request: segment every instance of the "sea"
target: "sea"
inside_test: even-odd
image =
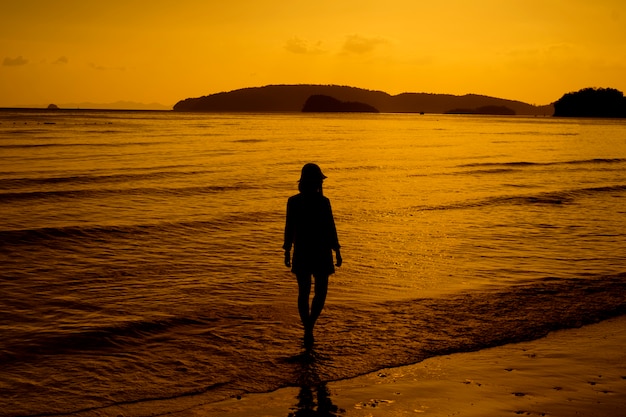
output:
[[[183,113],[166,111],[4,110],[0,112],[0,416],[74,416],[165,415],[203,404],[290,387],[341,380],[391,367],[417,363],[427,358],[540,338],[555,330],[581,326],[626,313],[626,120],[422,114]],[[331,201],[344,262],[331,277],[326,305],[316,327],[314,349],[306,351],[296,303],[297,281],[284,264],[282,245],[287,198],[296,193],[301,166],[316,162],[325,173],[324,193]]]

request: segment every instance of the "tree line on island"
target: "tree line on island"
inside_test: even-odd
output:
[[[269,85],[262,87],[253,87],[218,93],[196,98],[189,98],[178,102],[174,107],[174,111],[199,112],[299,112],[303,111],[352,112],[411,113],[436,113],[441,114],[449,112],[472,113],[494,110],[500,115],[503,107],[507,107],[506,114],[547,116],[553,113],[552,105],[537,106],[517,101],[473,94],[469,94],[461,96],[445,94],[415,93],[406,93],[391,95],[385,92],[346,86],[328,85]]]
[[[626,99],[621,91],[611,88],[586,88],[575,92],[567,93],[554,103],[554,116],[559,117],[592,117],[615,118],[626,118]]]

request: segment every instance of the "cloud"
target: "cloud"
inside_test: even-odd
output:
[[[5,57],[3,61],[3,66],[22,66],[27,64],[28,60],[23,58],[22,56],[17,56],[19,57],[13,58]]]
[[[293,37],[286,42],[285,49],[289,51],[296,54],[304,54],[313,55],[320,54],[325,52],[321,47],[321,41],[316,42],[315,44],[311,44],[307,41],[296,37]]]
[[[599,58],[593,55],[591,52],[573,44],[563,43],[553,43],[555,44],[538,45],[522,47],[518,48],[506,49],[497,54],[509,65],[518,68],[522,68],[535,70],[541,68],[546,68],[550,67],[555,68],[574,67],[579,66],[586,56],[590,61],[595,61]]]
[[[102,71],[111,71],[109,70],[118,71],[124,71],[127,69],[124,67],[109,67],[93,64],[95,63],[88,63],[89,67],[95,70]]]
[[[57,59],[57,60],[52,63],[55,64],[67,64],[69,61],[68,57],[62,56]]]
[[[347,54],[366,54],[373,51],[376,47],[380,45],[389,43],[388,40],[378,37],[371,38],[358,35],[350,35],[346,40],[342,48],[342,53]]]

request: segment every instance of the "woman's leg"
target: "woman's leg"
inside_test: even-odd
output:
[[[311,288],[311,274],[298,274],[297,279],[299,291],[298,298],[298,309],[299,313],[302,323],[305,328],[305,331],[309,329],[310,318],[309,307],[309,300]]]
[[[309,316],[311,330],[320,315],[322,311],[324,306],[328,288],[328,275],[315,275],[315,286],[314,288],[315,294],[312,301],[310,317]]]

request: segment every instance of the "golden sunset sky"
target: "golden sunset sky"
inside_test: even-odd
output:
[[[3,0],[0,9],[0,107],[56,103],[131,101],[172,105],[181,99],[237,89],[272,84],[340,84],[391,93],[414,92],[461,94],[474,93],[538,104],[552,103],[565,93],[587,87],[611,87],[626,92],[626,0],[451,0],[431,1],[409,0],[219,0],[99,0]]]

